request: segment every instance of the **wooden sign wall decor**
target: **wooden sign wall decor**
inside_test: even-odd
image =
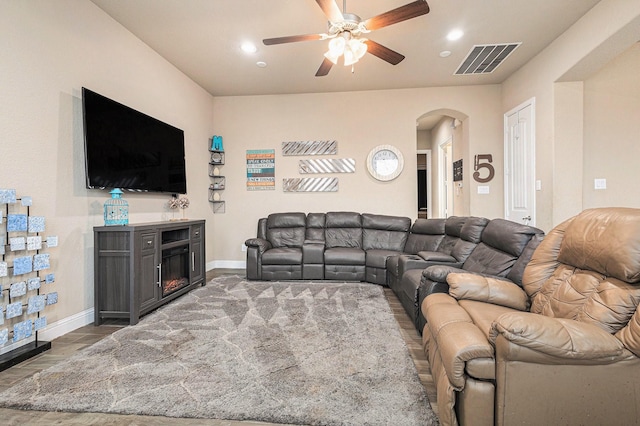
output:
[[[460,159],[458,160],[453,162],[453,181],[455,182],[464,180],[463,179],[463,161],[464,160]]]
[[[474,180],[480,183],[485,183],[490,181],[494,178],[495,174],[495,170],[492,164],[492,154],[479,154],[474,157],[474,171],[473,176]],[[485,172],[480,173],[482,169],[486,169],[487,174],[484,178],[480,176]]]

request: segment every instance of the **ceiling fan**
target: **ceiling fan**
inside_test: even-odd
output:
[[[362,37],[362,35],[381,28],[429,13],[430,8],[425,0],[418,0],[363,21],[359,16],[346,12],[346,0],[343,0],[343,9],[342,13],[334,0],[316,0],[329,22],[329,29],[327,33],[289,36],[264,39],[263,44],[271,45],[303,41],[324,40],[329,40],[329,50],[324,54],[325,58],[316,73],[316,77],[326,76],[337,61],[343,56],[345,66],[353,65],[367,52],[393,65],[400,63],[405,57],[401,54],[371,40]]]

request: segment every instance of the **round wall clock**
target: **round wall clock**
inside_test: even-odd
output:
[[[389,181],[394,179],[399,176],[403,169],[404,162],[402,154],[396,147],[389,145],[379,145],[371,150],[366,161],[368,172],[376,179],[382,181]]]

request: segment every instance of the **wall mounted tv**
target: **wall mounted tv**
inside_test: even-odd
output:
[[[85,151],[86,181],[87,188],[111,189],[118,188],[125,190],[141,192],[160,192],[178,194],[186,194],[186,174],[184,140],[184,131],[133,109],[83,87],[82,92]]]

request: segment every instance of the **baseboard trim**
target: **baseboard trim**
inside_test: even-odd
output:
[[[217,260],[215,261],[211,261],[206,264],[206,270],[209,271],[213,269],[246,269],[246,261],[233,261]]]
[[[94,321],[94,307],[86,310],[60,320],[50,324],[43,330],[38,333],[38,338],[44,340],[52,341],[56,338],[75,330],[86,325],[92,324]]]

